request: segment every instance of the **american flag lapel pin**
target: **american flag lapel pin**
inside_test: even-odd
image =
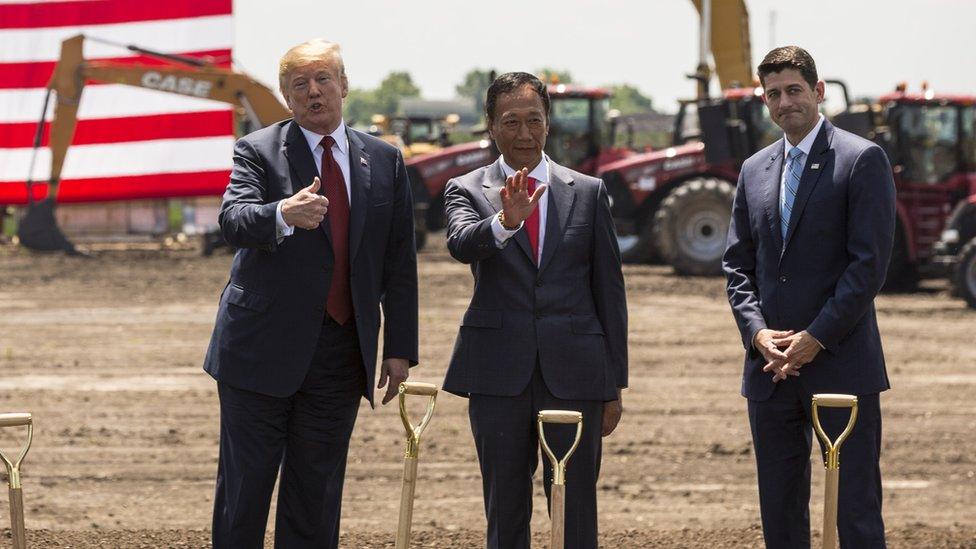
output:
[[[364,158],[366,157],[360,157],[360,160],[361,166],[365,168],[368,167],[368,164],[366,159]]]
[[[815,163],[811,165],[811,170],[817,170],[820,168],[820,164],[819,163]]]

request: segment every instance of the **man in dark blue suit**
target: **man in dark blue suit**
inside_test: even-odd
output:
[[[863,549],[885,547],[880,471],[881,429],[879,393],[889,388],[873,300],[883,284],[893,244],[895,220],[895,188],[887,158],[879,146],[833,126],[817,111],[825,91],[811,56],[801,48],[790,46],[772,50],[758,67],[766,103],[773,121],[783,129],[786,137],[752,156],[742,165],[723,264],[728,281],[729,300],[746,349],[742,394],[746,397],[757,462],[762,523],[767,548],[809,548],[809,515],[811,431],[811,396],[817,392],[857,394],[860,407],[855,430],[844,444],[840,480],[838,527],[841,547]],[[828,433],[839,434],[848,419],[841,410],[824,410],[821,418]]]
[[[290,49],[280,61],[280,88],[295,117],[253,133],[236,142],[232,175],[218,218],[225,241],[238,249],[221,300],[204,368],[217,380],[221,414],[220,449],[213,523],[214,548],[262,548],[273,486],[281,470],[274,544],[285,549],[338,547],[340,508],[348,443],[362,396],[372,402],[381,304],[385,322],[383,356],[379,388],[387,387],[384,404],[393,398],[418,356],[418,324],[417,271],[410,187],[400,151],[382,141],[344,126],[341,109],[348,85],[338,44],[316,39]]]
[[[470,265],[475,279],[474,294],[463,318],[443,389],[469,398],[469,415],[482,473],[489,549],[529,549],[532,506],[532,479],[540,458],[535,418],[541,409],[577,410],[583,414],[583,439],[569,462],[566,483],[565,548],[596,549],[598,536],[596,484],[601,462],[601,437],[611,434],[621,417],[621,390],[627,386],[627,312],[624,283],[606,188],[601,180],[578,173],[552,162],[543,152],[548,131],[550,99],[545,84],[530,74],[518,72],[500,75],[488,89],[485,107],[490,134],[502,155],[496,163],[449,181],[445,195],[448,224],[448,247],[453,257]],[[555,424],[546,435],[556,454],[563,455],[572,442],[575,428]],[[552,472],[547,463],[543,474],[546,493],[550,493]]]

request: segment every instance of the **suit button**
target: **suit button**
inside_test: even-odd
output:
[[[537,281],[536,284],[537,287],[541,287],[543,286],[543,282],[541,281]]]
[[[788,281],[788,277],[785,275],[783,275],[779,277],[779,282],[783,283],[787,283]]]

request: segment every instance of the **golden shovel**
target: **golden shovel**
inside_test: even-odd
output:
[[[400,416],[406,432],[406,444],[398,526],[395,545],[396,549],[405,549],[409,547],[419,451],[420,438],[433,415],[438,389],[434,384],[414,382],[402,382],[399,386],[399,404]],[[429,397],[425,413],[419,424],[415,426],[411,424],[406,407],[406,395],[420,395]]]
[[[550,498],[551,537],[550,549],[563,549],[564,545],[565,525],[565,477],[567,462],[580,443],[583,428],[582,413],[577,411],[555,410],[541,410],[538,415],[538,425],[539,437],[543,450],[552,464],[553,476]],[[562,459],[557,459],[546,440],[544,430],[544,423],[576,424],[577,428],[574,442]]]
[[[812,415],[815,431],[827,450],[825,462],[825,485],[823,531],[823,549],[835,549],[837,542],[837,524],[839,473],[839,452],[842,444],[852,431],[857,417],[857,397],[853,395],[835,394],[814,394],[812,401]],[[823,430],[818,415],[818,407],[845,408],[851,408],[849,420],[846,427],[836,440],[832,441]]]
[[[13,543],[13,549],[26,549],[26,543],[24,516],[24,511],[20,471],[21,464],[31,445],[33,432],[32,417],[30,413],[9,413],[0,415],[0,428],[6,427],[27,426],[27,441],[16,461],[12,462],[0,451],[0,457],[6,468],[8,479],[11,528]]]

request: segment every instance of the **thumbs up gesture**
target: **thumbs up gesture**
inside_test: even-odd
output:
[[[323,220],[328,211],[329,199],[317,193],[321,187],[320,177],[315,177],[312,183],[284,201],[281,208],[282,217],[288,225],[309,230],[317,228]]]

